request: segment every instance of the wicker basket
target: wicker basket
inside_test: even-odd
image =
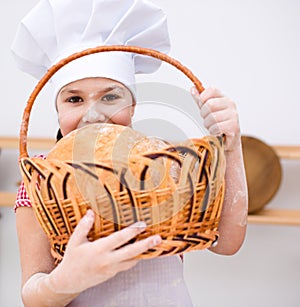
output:
[[[38,158],[29,158],[27,150],[27,133],[31,109],[38,94],[55,72],[68,63],[80,57],[95,53],[119,51],[137,53],[154,57],[170,64],[182,71],[194,84],[199,92],[204,91],[201,83],[189,70],[173,58],[154,50],[131,46],[101,46],[76,53],[61,61],[50,69],[37,85],[30,97],[24,111],[20,135],[20,168],[24,182],[37,218],[50,241],[53,256],[58,262],[62,259],[69,238],[81,218],[90,207],[96,214],[95,223],[89,235],[90,241],[106,236],[138,221],[146,221],[147,229],[134,240],[139,240],[153,234],[160,234],[163,240],[160,245],[139,256],[141,259],[175,254],[210,247],[218,238],[218,227],[224,196],[225,163],[223,138],[210,136],[199,139],[192,139],[180,144],[155,147],[155,142],[146,147],[133,145],[129,155],[119,155],[113,159],[111,155],[115,142],[108,146],[101,134],[101,127],[94,127],[92,134],[96,142],[94,147],[95,153],[93,160],[77,160],[73,158],[74,142],[80,139],[82,129],[72,132],[70,136],[59,141],[53,150],[45,160]],[[114,125],[106,125],[115,133],[110,135],[111,139],[120,138],[125,130],[130,134],[135,133],[131,128]],[[70,148],[65,158],[55,155],[57,148]],[[138,136],[139,144],[148,144],[149,139]],[[107,151],[105,155],[101,154],[103,150],[103,143]],[[172,169],[177,169],[177,175],[172,174]]]

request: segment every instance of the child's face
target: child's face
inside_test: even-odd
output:
[[[114,80],[98,77],[100,78],[88,78],[72,82],[61,89],[57,98],[57,105],[58,117],[61,131],[63,136],[72,131],[83,126],[93,123],[109,123],[127,126],[131,126],[131,119],[133,115],[135,105],[130,91],[122,84]]]

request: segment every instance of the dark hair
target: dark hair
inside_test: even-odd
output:
[[[56,136],[56,141],[58,142],[61,138],[62,140],[63,136],[60,129],[59,129]]]

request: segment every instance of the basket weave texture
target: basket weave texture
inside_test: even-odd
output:
[[[95,222],[89,236],[91,241],[108,235],[138,221],[144,221],[147,225],[147,229],[134,240],[139,240],[154,234],[160,234],[163,240],[161,244],[139,256],[141,258],[149,258],[176,254],[198,249],[209,248],[218,238],[218,227],[224,196],[225,159],[224,154],[223,139],[219,137],[207,136],[200,139],[192,139],[180,144],[169,144],[154,138],[148,138],[130,128],[108,124],[96,124],[76,130],[58,142],[45,160],[38,158],[29,158],[27,151],[27,132],[31,108],[39,92],[55,72],[69,62],[79,57],[98,52],[122,51],[146,54],[167,62],[176,67],[189,77],[200,92],[204,89],[200,82],[188,69],[172,58],[153,50],[136,47],[116,46],[101,46],[73,55],[53,66],[40,81],[30,97],[24,112],[20,135],[20,167],[24,183],[37,218],[49,239],[53,255],[58,262],[62,259],[69,239],[79,221],[90,207],[95,211]]]

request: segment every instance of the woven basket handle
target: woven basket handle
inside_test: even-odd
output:
[[[182,72],[193,82],[200,94],[204,89],[201,83],[189,69],[176,60],[171,57],[167,55],[152,49],[144,48],[133,46],[117,46],[100,46],[84,50],[80,52],[75,53],[60,61],[56,64],[51,67],[38,83],[29,98],[26,106],[24,110],[23,115],[20,131],[19,148],[20,155],[19,159],[23,158],[28,157],[27,146],[27,137],[29,120],[32,107],[36,98],[42,89],[45,85],[56,72],[65,65],[74,60],[81,57],[96,53],[105,52],[118,51],[134,53],[141,54],[153,57],[161,60],[170,64],[175,67]]]

